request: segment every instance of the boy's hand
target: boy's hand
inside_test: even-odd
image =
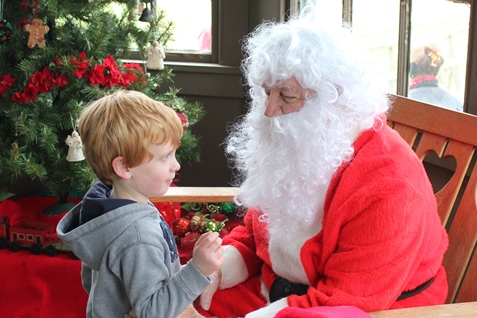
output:
[[[191,305],[185,309],[185,311],[180,314],[177,318],[201,318],[205,317],[203,316]]]
[[[203,316],[191,305],[185,309],[177,318],[202,318],[205,316]],[[137,317],[134,311],[132,310],[127,314],[125,314],[123,318],[137,318]]]
[[[193,256],[192,260],[197,268],[203,275],[207,277],[219,269],[223,262],[223,253],[222,240],[217,232],[209,232],[202,234],[196,243],[193,252]]]
[[[123,318],[137,318],[136,314],[135,314],[134,310],[131,310],[129,313],[124,315]]]

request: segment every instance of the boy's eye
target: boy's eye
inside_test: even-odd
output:
[[[170,159],[171,156],[175,156],[176,151],[174,151],[176,150],[172,151],[162,157],[161,160],[166,161],[169,159]]]

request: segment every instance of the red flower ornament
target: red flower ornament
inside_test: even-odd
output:
[[[10,74],[8,74],[4,76],[2,75],[0,75],[0,96],[1,96],[11,87],[15,84],[16,80],[16,79],[11,77]]]

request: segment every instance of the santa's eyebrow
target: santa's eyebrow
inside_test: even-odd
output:
[[[278,88],[281,92],[285,92],[289,93],[296,94],[296,91],[291,87],[287,85],[279,85]]]

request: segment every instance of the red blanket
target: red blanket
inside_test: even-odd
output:
[[[1,317],[34,317],[38,318],[49,317],[79,317],[84,318],[86,313],[86,305],[88,296],[81,285],[81,261],[71,258],[69,254],[60,252],[54,257],[44,255],[34,255],[30,253],[29,249],[25,248],[18,252],[12,252],[8,249],[0,250],[0,307]],[[47,216],[41,212],[57,202],[57,198],[36,196],[14,200],[5,200],[0,203],[0,216],[10,216],[10,224],[12,225],[21,220],[37,221],[57,224],[61,218],[66,212],[56,216]],[[155,204],[169,223],[173,221],[172,207],[171,203]],[[74,203],[78,203],[80,199],[69,199]]]
[[[274,317],[277,318],[294,318],[298,317],[317,318],[372,318],[367,313],[356,307],[352,306],[317,306],[319,307],[303,308],[289,307],[282,310]]]
[[[87,295],[82,287],[80,275],[81,261],[72,259],[67,253],[59,253],[53,257],[43,255],[33,255],[27,248],[15,253],[7,249],[0,250],[0,279],[2,288],[0,290],[0,300],[1,316],[8,317],[85,317]],[[18,200],[5,200],[0,203],[0,214],[4,216],[10,216],[10,225],[22,220],[32,220],[57,224],[64,213],[58,216],[47,216],[40,212],[57,202],[57,198],[35,197],[30,197]]]

